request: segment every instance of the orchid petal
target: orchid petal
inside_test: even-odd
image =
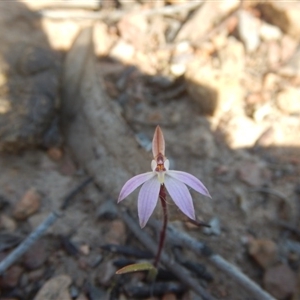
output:
[[[160,152],[163,155],[165,155],[165,142],[164,137],[162,131],[158,125],[155,130],[152,143],[152,148],[153,156],[155,159]]]
[[[143,228],[146,224],[154,210],[157,203],[159,193],[160,189],[160,184],[156,177],[153,177],[144,183],[140,190],[138,197],[138,212],[139,220],[141,228]]]
[[[170,163],[168,159],[167,158],[164,162],[164,166],[167,172],[169,169]]]
[[[165,181],[164,183],[170,196],[178,207],[185,215],[194,220],[195,220],[195,212],[191,195],[186,185],[180,181],[170,176],[168,176],[168,172],[165,177]]]
[[[118,203],[124,199],[130,194],[137,188],[148,180],[155,176],[156,174],[152,172],[148,172],[146,173],[140,174],[133,177],[126,182],[121,190],[118,200]]]
[[[175,171],[171,170],[173,171],[168,171],[168,175],[184,183],[189,186],[193,189],[201,194],[202,194],[211,198],[211,197],[207,189],[204,185],[199,179],[192,175],[188,173],[180,171]]]

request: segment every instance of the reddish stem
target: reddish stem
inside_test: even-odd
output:
[[[166,195],[166,190],[164,184],[160,186],[160,189],[159,196],[163,210],[163,225],[162,229],[160,233],[160,237],[158,250],[155,258],[154,265],[156,268],[158,264],[160,259],[161,254],[164,244],[166,233],[167,224],[168,220],[167,210]]]

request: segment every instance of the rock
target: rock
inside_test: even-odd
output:
[[[245,61],[245,53],[244,49],[243,44],[233,37],[228,37],[230,38],[226,38],[226,45],[225,45],[218,51],[218,55],[220,63],[220,67],[222,74],[229,76],[234,79],[238,80],[241,76],[244,71]]]
[[[120,39],[112,48],[110,52],[110,56],[125,63],[131,61],[135,53],[135,50],[133,46],[127,42]]]
[[[90,251],[90,245],[86,244],[82,244],[84,245],[80,245],[79,250],[81,254],[85,255],[89,255]]]
[[[281,55],[281,51],[282,51],[281,47],[277,41],[269,41],[267,45],[267,53],[266,62],[270,69],[275,69],[279,67],[280,65]]]
[[[243,161],[239,163],[239,168],[238,166],[237,172],[239,179],[248,184],[249,186],[256,187],[263,185],[268,178],[268,174],[263,173],[263,165],[253,161]]]
[[[162,298],[162,300],[176,300],[177,298],[176,294],[172,293],[169,293],[165,294]]]
[[[24,220],[38,211],[40,207],[41,197],[39,193],[33,188],[30,188],[24,195],[19,202],[15,205],[13,213],[13,217],[18,220]]]
[[[113,261],[111,260],[101,264],[99,267],[99,273],[97,277],[98,278],[98,282],[103,286],[108,286],[106,285],[110,284],[112,277],[114,276],[117,269],[116,268],[113,264]]]
[[[120,34],[123,40],[127,42],[133,46],[135,50],[141,50],[147,45],[149,45],[149,38],[148,21],[144,14],[138,13],[131,13],[125,14],[123,18],[119,21],[117,26]]]
[[[263,79],[263,89],[269,91],[273,91],[278,89],[278,86],[281,80],[281,78],[276,74],[271,72],[266,74],[265,75]]]
[[[279,92],[277,95],[276,102],[277,107],[283,112],[287,114],[300,114],[300,100],[299,102],[300,96],[300,90],[299,88],[295,88],[290,86],[291,87],[287,87]]]
[[[255,148],[267,147],[273,144],[276,140],[276,131],[274,127],[272,126],[268,128],[259,136],[259,137],[255,143]]]
[[[274,265],[277,262],[278,258],[278,250],[277,246],[272,240],[264,239],[251,239],[249,242],[248,249],[249,253],[259,265],[265,269],[267,269]]]
[[[172,74],[176,77],[180,77],[181,76],[185,73],[187,63],[191,61],[193,58],[193,51],[191,46],[189,42],[185,41],[177,44],[176,47],[173,52],[170,64],[170,70]]]
[[[263,22],[261,25],[259,32],[259,34],[262,40],[266,41],[270,41],[274,40],[279,41],[282,37],[282,31],[276,26]]]
[[[42,266],[46,261],[48,257],[46,242],[43,240],[38,240],[25,254],[22,261],[25,268],[26,268],[30,270],[36,269]]]
[[[300,47],[298,47],[298,48],[292,56],[287,58],[291,58],[278,70],[278,74],[282,76],[290,77],[299,76],[300,74]],[[289,49],[285,51],[284,46],[282,46],[282,56],[286,55],[286,52],[290,52]]]
[[[262,17],[268,22],[280,28],[284,32],[288,34],[297,39],[299,38],[300,32],[300,25],[299,21],[300,9],[300,3],[294,2],[272,1],[267,1],[258,5],[258,7],[262,13]]]
[[[105,234],[103,238],[105,241],[105,243],[112,244],[121,245],[119,244],[124,244],[127,237],[126,231],[127,232],[124,222],[120,220],[114,220],[109,223],[109,228],[107,232]]]
[[[61,160],[63,156],[63,152],[62,149],[61,149],[57,147],[52,147],[48,149],[47,152],[48,155],[52,160],[57,161]]]
[[[240,38],[244,43],[247,52],[251,52],[255,51],[258,47],[260,43],[259,32],[259,20],[247,11],[241,10],[239,13],[238,33]]]
[[[16,222],[11,218],[8,216],[4,214],[3,214],[1,215],[0,216],[0,228],[1,230],[5,230],[9,232],[14,232],[16,230],[17,226]]]
[[[299,54],[299,49],[300,51],[299,43],[297,40],[292,38],[288,35],[283,35],[282,39],[280,40],[281,52],[281,61],[283,62],[287,62],[288,60],[288,65],[293,64],[295,69],[298,68],[299,68],[299,60],[298,62]],[[295,59],[292,58],[295,57]]]
[[[78,300],[89,300],[86,295],[82,294],[81,294],[75,299]]]
[[[59,172],[63,175],[67,176],[71,176],[75,174],[77,172],[77,168],[75,162],[71,159],[70,155],[64,155],[59,168]]]
[[[252,119],[253,118],[257,124],[261,123],[269,116],[274,112],[274,105],[268,100],[266,101],[265,99],[269,99],[271,98],[271,94],[274,94],[270,91],[262,93],[258,93],[258,99],[256,99],[261,101],[254,104]],[[260,135],[261,136],[267,129],[268,128],[264,128]]]
[[[271,294],[279,300],[283,300],[288,298],[294,293],[296,286],[296,274],[291,270],[289,266],[282,264],[275,266],[270,268],[265,272],[263,280],[265,289]]]
[[[5,272],[3,276],[0,277],[0,286],[2,289],[9,288],[15,288],[18,284],[20,278],[23,272],[23,269],[19,266],[12,266]]]
[[[35,297],[34,300],[63,300],[61,299],[67,300],[71,300],[71,298],[69,294],[68,288],[71,283],[71,279],[69,276],[65,275],[60,275],[50,279],[44,284]]]
[[[177,35],[175,40],[178,42],[179,41],[187,40],[193,43],[195,43],[208,32],[226,16],[239,5],[239,1],[235,0],[218,2],[210,1],[204,2],[201,6],[188,20],[181,28]],[[197,28],[197,30],[194,29]]]
[[[36,282],[42,279],[44,275],[45,271],[45,269],[41,268],[40,269],[34,270],[30,272],[27,273],[28,278],[27,276],[29,282]]]
[[[209,221],[209,223],[210,227],[205,227],[203,228],[203,232],[208,235],[214,235],[219,236],[221,233],[220,222],[219,218],[215,217]]]

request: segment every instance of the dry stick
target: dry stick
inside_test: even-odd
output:
[[[71,197],[73,197],[80,191],[88,184],[93,180],[90,177],[86,180],[68,194],[64,199],[62,207],[62,210],[55,212],[51,212],[43,222],[20,244],[3,260],[0,263],[0,276],[14,263],[26,252],[27,252],[32,245],[45,233],[47,229],[55,223],[57,219],[63,215],[63,211],[66,207]]]
[[[185,233],[181,232],[177,230],[172,226],[168,226],[167,239],[170,243],[177,245],[185,246],[193,251],[197,254],[202,256],[206,256],[211,263],[215,266],[220,269],[225,273],[229,275],[237,282],[242,286],[254,297],[258,300],[276,300],[253,281],[239,270],[239,269],[227,261],[219,255],[213,253],[212,250],[203,243],[196,240],[191,237]],[[161,222],[150,220],[152,221],[148,223],[157,230],[161,227]]]
[[[173,260],[169,259],[167,255],[162,251],[160,260],[180,281],[191,289],[205,300],[214,300],[216,299],[212,296],[205,290],[201,287],[199,283],[194,278],[190,277],[189,273],[182,267]],[[131,230],[141,243],[155,255],[157,251],[157,245],[155,241],[144,231],[143,231],[127,212],[125,209],[123,209],[118,211],[120,216],[123,220],[129,229]]]
[[[0,263],[0,275],[1,275],[15,262],[37,241],[51,225],[55,223],[55,222],[61,215],[61,213],[57,212],[51,212],[45,220],[17,247],[3,260]]]
[[[98,20],[102,20],[107,18],[113,21],[117,21],[125,15],[129,12],[119,10],[94,12],[89,11],[85,12],[79,12],[67,10],[55,9],[57,10],[51,9],[43,9],[37,12],[43,17],[54,19],[67,19],[65,18],[74,19],[81,19]],[[177,5],[160,7],[142,11],[138,11],[132,10],[131,13],[137,12],[139,15],[143,15],[147,17],[157,15],[164,15],[168,16],[173,15],[178,13],[187,12],[195,9],[200,6],[203,2],[203,0],[199,0],[195,2],[190,2]]]

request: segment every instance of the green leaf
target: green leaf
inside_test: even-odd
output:
[[[133,272],[145,271],[149,271],[150,272],[152,276],[156,277],[157,271],[157,270],[151,263],[147,262],[141,262],[143,263],[138,263],[129,265],[122,268],[116,271],[116,274],[123,274]]]

